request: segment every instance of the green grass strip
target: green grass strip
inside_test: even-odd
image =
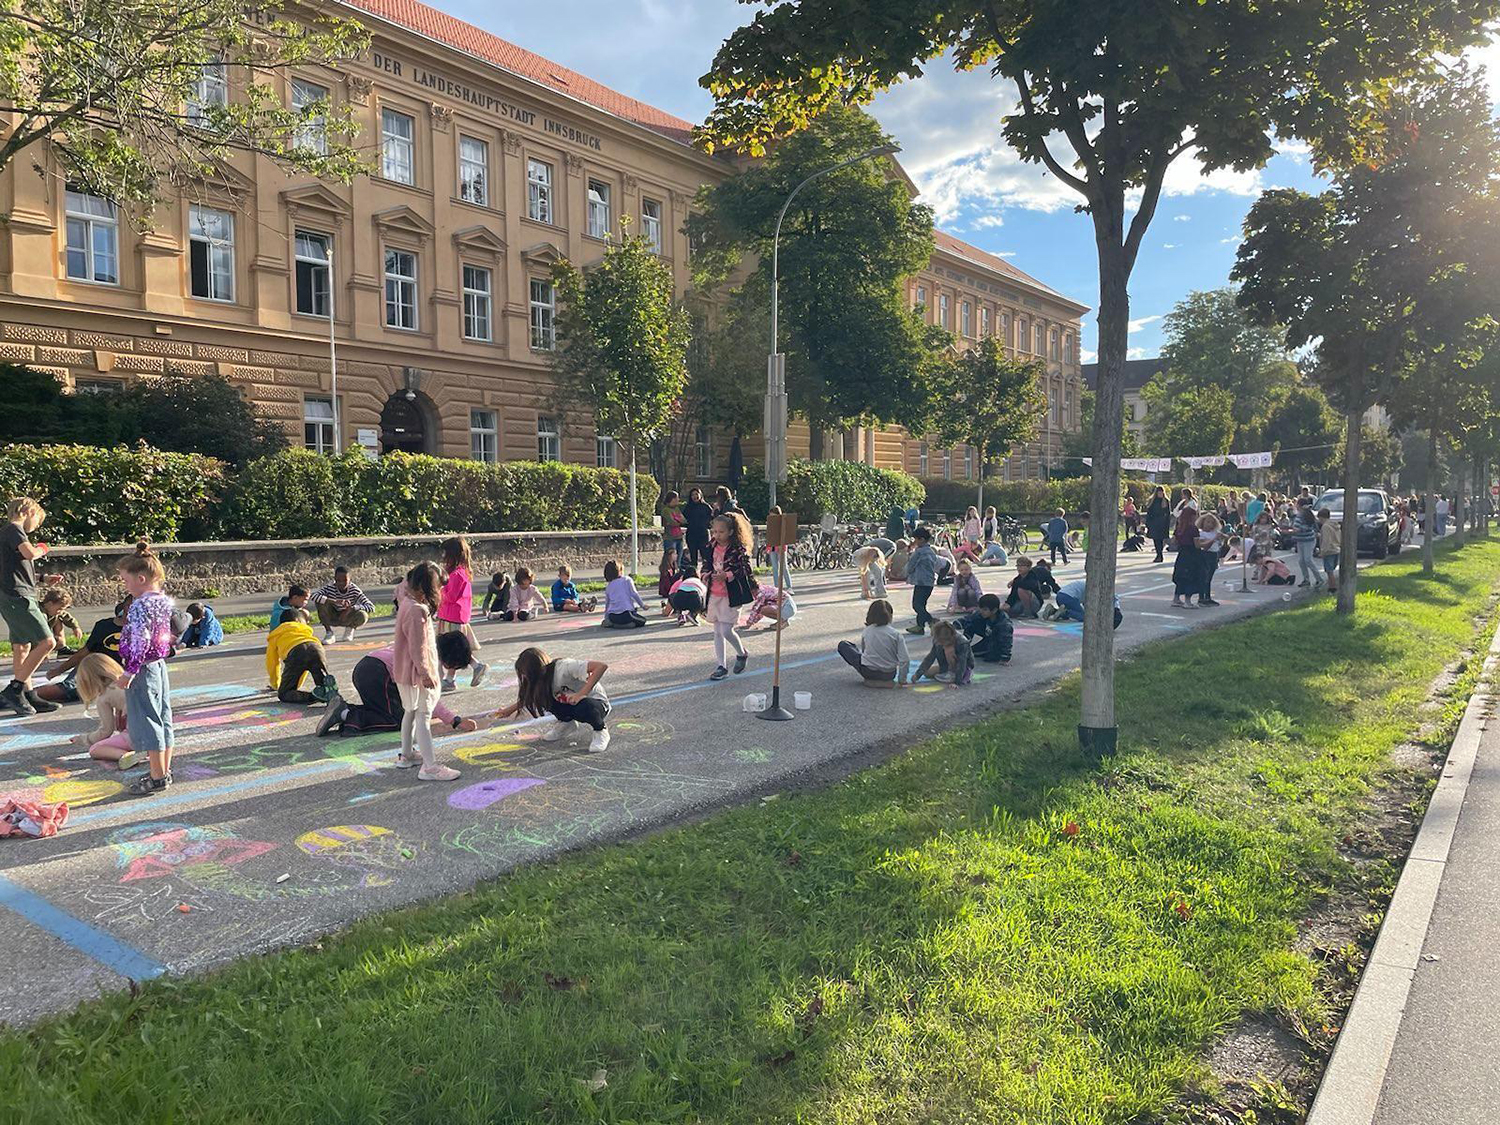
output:
[[[1163,1111],[1201,1071],[1204,1048],[1244,1011],[1283,1011],[1312,1024],[1326,1017],[1312,961],[1294,951],[1297,920],[1344,869],[1336,845],[1391,765],[1390,750],[1413,733],[1430,681],[1474,642],[1500,566],[1500,544],[1486,541],[1438,553],[1438,575],[1425,579],[1409,555],[1363,574],[1358,617],[1339,620],[1326,598],[1146,649],[1118,669],[1122,753],[1102,771],[1076,753],[1077,678],[1042,702],[939,737],[826,791],[729,811],[696,825],[534,866],[457,898],[373,918],[315,949],[247,960],[207,978],[156,983],[0,1041],[0,1119],[50,1122],[643,1122],[1017,1122],[1124,1125]]]

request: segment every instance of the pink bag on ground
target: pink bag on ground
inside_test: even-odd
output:
[[[19,836],[31,838],[50,837],[66,824],[69,814],[67,803],[46,804],[5,798],[0,798],[0,837]]]

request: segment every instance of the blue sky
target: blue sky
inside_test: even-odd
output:
[[[999,119],[1012,105],[1008,91],[982,73],[958,74],[939,62],[927,74],[880,97],[872,110],[903,147],[900,160],[937,212],[940,227],[986,250],[1007,256],[1015,265],[1090,307],[1097,307],[1097,272],[1091,222],[1072,210],[1079,199],[1039,167],[1023,165],[1000,140]],[[702,120],[712,101],[697,83],[724,37],[752,17],[755,7],[729,0],[558,0],[539,5],[492,5],[470,0],[429,0],[447,11],[617,89],[693,121]],[[1261,189],[1276,186],[1316,189],[1317,182],[1299,148],[1287,145],[1262,171],[1205,175],[1185,156],[1177,161],[1136,266],[1131,287],[1131,355],[1154,356],[1161,344],[1162,316],[1187,293],[1226,284],[1244,214]],[[1085,316],[1082,343],[1087,361],[1096,343],[1093,313]]]

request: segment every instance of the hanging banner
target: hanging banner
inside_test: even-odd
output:
[[[1218,456],[1184,457],[1177,458],[1194,469],[1223,466],[1227,460],[1226,456],[1220,455]]]
[[[1271,450],[1262,452],[1239,454],[1229,454],[1229,460],[1236,468],[1245,469],[1268,468],[1273,464],[1274,454]]]
[[[1171,458],[1122,458],[1120,464],[1121,470],[1152,472],[1170,472],[1171,466]],[[1093,459],[1085,456],[1082,461],[1087,467],[1092,467]]]

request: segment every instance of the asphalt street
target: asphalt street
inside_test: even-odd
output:
[[[981,665],[972,686],[868,690],[833,651],[837,640],[857,637],[865,616],[856,575],[825,572],[794,576],[798,615],[783,634],[783,693],[811,692],[811,707],[789,723],[763,722],[742,709],[745,694],[769,690],[773,634],[763,625],[746,633],[750,665],[745,674],[712,684],[712,631],[658,620],[639,630],[600,630],[595,616],[550,616],[528,624],[478,624],[477,631],[494,672],[479,690],[462,686],[446,700],[460,713],[478,716],[514,698],[513,659],[523,646],[607,662],[613,742],[604,754],[586,754],[586,742],[539,743],[545,723],[511,724],[438,739],[439,758],[463,770],[458,782],[434,785],[394,768],[397,734],[317,738],[313,729],[324,708],[281,704],[264,687],[264,633],[238,635],[216,649],[184,653],[170,663],[177,733],[176,784],[163,795],[134,800],[121,792],[128,775],[92,761],[68,740],[95,725],[77,704],[51,715],[0,723],[0,794],[70,803],[71,822],[53,839],[0,841],[0,916],[7,924],[7,988],[0,991],[0,1021],[24,1022],[136,979],[197,971],[243,955],[305,942],[373,912],[465,889],[524,863],[750,797],[836,765],[894,737],[919,737],[988,712],[1077,668],[1082,625],[1019,621],[1010,666]],[[1222,569],[1215,585],[1221,608],[1171,610],[1170,563],[1152,564],[1149,554],[1121,555],[1119,578],[1125,617],[1116,639],[1119,650],[1215,624],[1283,599],[1289,588],[1255,586],[1241,594],[1238,565]],[[388,619],[362,631],[353,644],[329,646],[329,664],[345,690],[360,655],[389,641]],[[892,584],[899,625],[909,624],[910,588]],[[986,590],[1001,591],[1011,569],[981,569]],[[1082,555],[1058,572],[1063,582],[1082,571]],[[926,653],[927,641],[912,637],[914,660]]]

